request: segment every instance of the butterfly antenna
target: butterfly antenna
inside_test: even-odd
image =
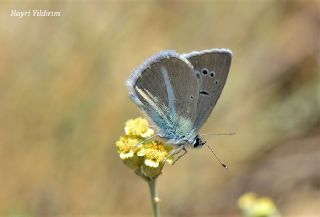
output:
[[[209,145],[205,144],[212,153],[217,161],[218,161],[221,165],[222,166],[226,169],[228,169],[227,165],[222,162],[217,156],[214,152],[213,150]]]
[[[208,133],[200,134],[200,136],[213,135],[234,135],[237,133],[235,132],[231,132],[227,133]]]

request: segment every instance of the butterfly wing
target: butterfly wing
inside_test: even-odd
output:
[[[198,95],[199,90],[197,78],[193,71],[193,67],[189,62],[174,51],[163,51],[150,58],[142,65],[136,69],[127,82],[131,99],[144,111],[156,126],[160,135],[174,143],[176,143],[184,137],[193,137],[193,124],[196,119],[197,113],[197,105],[199,94]]]
[[[206,50],[198,52],[197,51],[186,54],[181,55],[188,59],[190,63],[194,66],[194,71],[199,79],[200,80],[199,91],[199,96],[197,108],[197,117],[194,124],[195,129],[198,130],[206,121],[210,115],[216,103],[220,96],[225,84],[228,74],[231,63],[232,57],[232,52],[227,49],[214,49],[210,50]]]

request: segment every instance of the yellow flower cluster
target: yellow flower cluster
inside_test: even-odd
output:
[[[160,175],[163,167],[166,162],[170,164],[173,162],[173,156],[169,156],[170,151],[173,149],[171,146],[166,146],[161,142],[157,140],[147,140],[154,135],[153,129],[151,129],[147,120],[142,118],[135,118],[127,121],[125,127],[125,135],[120,137],[116,144],[120,157],[126,165],[132,169],[140,176],[146,179],[150,179]]]
[[[134,119],[131,119],[126,122],[125,130],[125,134],[128,135],[135,136],[139,136],[145,138],[147,138],[153,135],[154,135],[154,133],[153,129],[149,128],[149,124],[147,120],[142,118],[138,118]]]
[[[253,193],[249,192],[241,196],[238,201],[238,204],[243,213],[243,217],[279,217],[281,216],[276,207],[274,203],[270,198],[266,197],[257,197],[257,195]]]

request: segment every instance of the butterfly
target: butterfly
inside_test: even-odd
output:
[[[211,50],[195,51],[185,54],[180,54],[172,50],[161,51],[148,59],[141,65],[137,67],[127,81],[127,86],[129,90],[129,96],[138,107],[141,108],[152,122],[157,132],[155,136],[162,138],[169,144],[178,145],[173,154],[175,154],[183,150],[187,152],[186,147],[189,146],[196,148],[202,147],[205,143],[198,133],[200,129],[209,117],[219,98],[226,82],[230,67],[232,58],[232,52],[227,49],[209,49]]]

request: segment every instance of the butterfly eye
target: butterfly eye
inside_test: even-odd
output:
[[[200,138],[196,137],[196,139],[194,141],[193,146],[194,148],[198,148],[202,147],[205,143],[206,142],[203,142]]]
[[[202,72],[204,75],[208,74],[208,69],[204,68],[203,70],[202,68]]]
[[[198,147],[200,144],[200,139],[198,138],[196,138],[194,144],[194,148]]]

